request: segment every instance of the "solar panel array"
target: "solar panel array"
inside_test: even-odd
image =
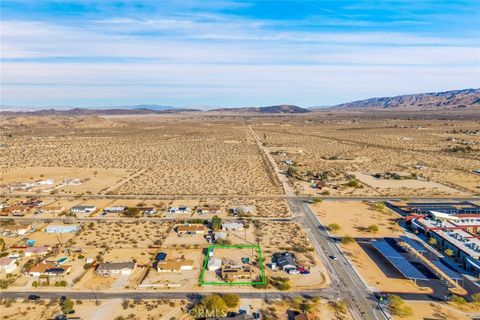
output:
[[[458,273],[454,271],[448,267],[443,264],[440,260],[432,260],[431,262],[444,273],[449,277],[454,280],[461,280],[462,278],[462,276]]]
[[[417,251],[422,254],[427,252],[426,248],[421,244],[416,241],[415,240],[405,236],[400,236],[401,239],[407,243]]]
[[[404,276],[409,279],[422,280],[428,280],[428,278],[416,268],[399,253],[384,240],[377,240],[372,242],[372,245]]]

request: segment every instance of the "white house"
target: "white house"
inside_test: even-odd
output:
[[[217,258],[212,258],[211,260],[210,258],[207,264],[207,269],[210,270],[217,270],[221,268],[222,264],[222,260]]]
[[[53,185],[55,181],[55,180],[51,178],[47,178],[49,179],[41,180],[36,181],[36,184],[39,185]]]
[[[227,231],[234,230],[232,231],[239,230],[243,230],[244,228],[244,227],[243,223],[237,222],[226,222],[222,223],[222,230]]]
[[[110,207],[105,207],[103,211],[107,213],[120,213],[124,212],[127,208],[124,206],[114,206]]]
[[[50,250],[50,248],[49,247],[41,246],[34,246],[30,247],[27,247],[24,252],[25,256],[28,257],[36,255],[43,255],[47,254]]]
[[[167,213],[173,214],[177,214],[188,213],[192,210],[188,207],[186,206],[181,206],[177,207],[170,207],[167,211]]]
[[[106,263],[100,263],[97,267],[96,272],[101,275],[106,276],[113,275],[117,274],[126,275],[132,274],[136,267],[136,263],[134,262],[122,262],[120,263],[108,262]]]
[[[5,257],[4,258],[0,258],[0,272],[10,273],[14,272],[17,267],[16,263],[14,262],[17,260]]]
[[[76,213],[85,214],[92,213],[98,209],[94,206],[75,206],[70,209],[70,210],[72,213]]]

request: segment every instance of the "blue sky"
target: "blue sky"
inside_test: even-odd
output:
[[[480,1],[409,0],[397,1],[187,1],[15,1],[1,0],[1,105],[6,106],[84,106],[89,107],[153,103],[180,107],[259,106],[288,103],[304,106],[320,106],[379,96],[480,87]]]

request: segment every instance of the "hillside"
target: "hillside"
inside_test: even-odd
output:
[[[352,109],[375,108],[380,108],[384,109],[397,108],[412,110],[452,109],[475,108],[480,108],[480,89],[464,89],[462,90],[457,90],[441,92],[427,93],[404,95],[392,97],[387,97],[373,98],[345,103],[330,107],[329,109]]]
[[[208,110],[211,112],[220,112],[241,113],[262,113],[283,114],[287,114],[306,113],[311,111],[294,105],[274,105],[276,106],[260,107],[255,107],[233,108],[224,108]]]
[[[170,114],[184,112],[189,112],[200,111],[196,109],[165,109],[161,108],[157,109],[142,108],[126,109],[121,108],[103,109],[74,108],[74,109],[63,110],[55,109],[47,109],[31,111],[1,111],[0,115],[7,116],[87,116],[110,115],[123,115],[146,114]]]

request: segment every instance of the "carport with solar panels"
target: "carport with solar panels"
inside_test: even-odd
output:
[[[453,270],[449,267],[447,262],[443,262],[446,260],[443,258],[434,258],[432,259],[431,260],[432,264],[434,265],[449,277],[455,281],[457,282],[461,280],[462,280],[462,276],[457,272]],[[401,239],[406,242],[417,251],[423,255],[428,252],[426,248],[421,244],[414,240],[408,237],[404,236],[400,236]]]
[[[384,240],[376,240],[371,242],[374,248],[388,260],[405,278],[413,280],[416,282],[418,280],[430,280],[420,271],[394,248]]]

